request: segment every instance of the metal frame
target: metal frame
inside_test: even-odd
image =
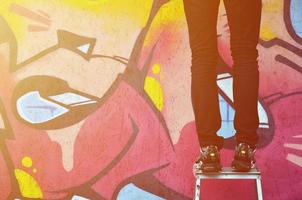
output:
[[[200,200],[201,192],[200,194],[201,186],[201,179],[252,179],[256,180],[256,186],[258,198],[258,200],[263,200],[262,190],[261,183],[261,174],[257,167],[252,169],[248,172],[239,172],[233,171],[232,167],[223,167],[221,172],[216,173],[208,173],[196,172],[195,177],[196,177],[195,192],[194,200]]]

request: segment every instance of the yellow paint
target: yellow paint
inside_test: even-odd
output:
[[[122,0],[92,0],[88,1],[78,0],[60,0],[59,2],[63,4],[73,8],[92,12],[96,14],[102,13],[104,12],[108,13],[108,10],[110,10],[110,14],[112,14],[112,16],[121,15],[135,16],[140,19],[142,18],[146,18],[153,2],[153,0],[143,0],[145,1],[137,0],[126,0],[128,1]]]
[[[272,39],[276,38],[276,35],[272,30],[270,26],[264,25],[266,26],[263,26],[261,27],[260,36],[261,39],[268,41]]]
[[[51,1],[39,0],[2,0],[1,3],[0,10],[1,16],[3,16],[8,23],[12,29],[17,39],[21,39],[23,35],[27,33],[27,27],[30,21],[11,12],[10,13],[10,8],[11,4],[17,4],[29,9],[35,10],[40,7],[39,5],[47,6],[49,4],[55,5],[58,9],[66,7],[71,9],[85,11],[89,12],[96,15],[101,14],[108,13],[108,9],[112,17],[124,16],[131,19],[134,23],[138,23],[142,28],[145,24],[149,15],[151,7],[153,0],[143,0],[145,1],[137,0],[78,0],[55,0]],[[51,20],[51,12],[50,15]],[[101,15],[100,18],[101,21]]]
[[[1,15],[5,19],[12,29],[16,37],[17,38],[18,38],[22,37],[27,29],[27,26],[26,19],[16,15],[16,14],[10,12],[10,5],[16,1],[5,0],[3,1],[1,1],[0,11]]]
[[[153,102],[157,109],[161,111],[163,107],[163,91],[161,86],[159,82],[155,79],[149,76],[147,76],[145,80],[144,87],[145,92],[147,93]]]
[[[154,40],[158,39],[158,35],[156,35],[160,30],[160,33],[163,29],[163,28],[170,24],[177,25],[179,29],[183,29],[183,24],[187,22],[186,21],[184,13],[183,0],[171,0],[161,8],[156,16],[153,21],[151,26],[151,30],[149,34],[148,34],[144,43],[144,47],[145,47],[151,44]]]
[[[152,72],[155,74],[159,74],[160,72],[160,64],[154,64],[152,68]]]
[[[20,191],[23,197],[30,198],[43,198],[43,194],[40,187],[36,181],[31,175],[24,171],[20,169],[15,169],[15,175],[19,185]]]
[[[30,168],[32,165],[32,159],[30,157],[26,156],[22,159],[22,164],[25,168],[26,167]]]
[[[283,9],[283,4],[282,2],[284,1],[280,1],[278,0],[274,2],[269,1],[271,2],[267,2],[263,4],[263,9],[262,7],[263,12],[268,12],[272,13],[281,12]]]
[[[165,4],[160,10],[157,17],[154,21],[154,25],[159,25],[171,22],[175,22],[177,20],[185,20],[184,15],[183,0],[170,0],[169,3]]]

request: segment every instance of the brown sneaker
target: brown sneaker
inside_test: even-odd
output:
[[[245,143],[240,143],[236,145],[234,159],[231,165],[232,167],[235,171],[244,172],[250,171],[253,168],[255,168],[255,165],[256,161],[254,157],[256,150],[256,148],[253,148],[249,145]]]
[[[202,147],[200,150],[200,155],[196,161],[193,167],[193,171],[195,171],[195,173],[202,172],[206,173],[209,172],[217,172],[221,171],[222,168],[220,162],[220,153],[218,147],[213,145],[209,145],[209,146]]]

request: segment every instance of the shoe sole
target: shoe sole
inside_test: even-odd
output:
[[[218,163],[214,163],[209,164],[203,164],[201,168],[201,170],[203,173],[207,173],[220,172],[222,168],[220,164]]]
[[[240,172],[247,172],[251,170],[251,165],[247,163],[240,160],[233,160],[232,165],[231,165],[234,170]]]

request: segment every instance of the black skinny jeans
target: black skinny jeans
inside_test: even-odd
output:
[[[218,87],[216,82],[217,76],[217,72],[216,67],[218,55],[217,42],[217,19],[219,4],[220,0],[183,0],[188,27],[190,44],[192,55],[191,76],[192,74],[191,94],[196,126],[199,142],[201,147],[209,145],[217,145],[220,150],[223,146],[224,138],[217,135],[217,131],[221,128],[221,117],[219,108]],[[262,4],[261,0],[224,0],[230,32],[231,53],[233,60],[232,74],[233,76],[233,95],[235,115],[234,120],[234,127],[236,131],[235,138],[237,143],[244,142],[256,147],[259,137],[257,133],[259,122],[257,105],[258,101],[259,78],[258,63],[258,52],[256,48],[259,38],[259,34]]]

